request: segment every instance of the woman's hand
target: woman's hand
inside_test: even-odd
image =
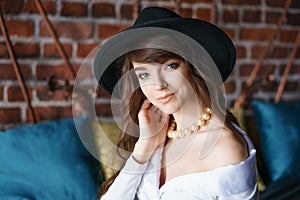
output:
[[[137,142],[134,149],[133,156],[135,160],[141,163],[147,162],[150,158],[153,152],[158,148],[164,144],[166,139],[166,134],[168,127],[169,119],[169,115],[165,114],[159,109],[150,103],[150,101],[146,99],[143,103],[140,110],[138,115],[140,134],[139,140]]]

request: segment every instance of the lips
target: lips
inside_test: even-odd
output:
[[[156,99],[158,100],[158,101],[164,104],[168,103],[174,96],[176,94],[172,93],[171,93],[164,95]]]

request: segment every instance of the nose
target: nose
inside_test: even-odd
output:
[[[168,83],[164,80],[158,80],[156,84],[155,85],[155,89],[158,90],[163,90],[167,88],[168,87]]]

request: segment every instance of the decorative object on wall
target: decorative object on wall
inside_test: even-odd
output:
[[[0,8],[0,24],[2,33],[5,39],[5,43],[11,60],[13,65],[16,76],[19,84],[21,88],[22,95],[26,102],[30,115],[30,121],[33,123],[37,123],[39,120],[37,115],[31,104],[31,100],[29,96],[28,90],[23,77],[21,73],[20,68],[15,55],[9,36],[6,26],[1,7]],[[70,71],[74,80],[76,77],[76,73],[73,66],[71,64],[63,47],[58,38],[52,25],[47,16],[44,8],[40,0],[35,0],[36,6],[40,14],[45,22],[47,28],[54,41],[55,46],[66,65]],[[65,97],[70,97],[71,92],[70,91],[70,84],[67,80],[64,85],[59,85],[58,80],[54,77],[50,77],[48,82],[49,84],[49,94],[55,92],[55,90],[62,89],[66,90],[67,92]]]
[[[267,46],[264,49],[254,67],[246,83],[246,85],[244,89],[236,100],[234,104],[234,108],[243,107],[246,101],[246,99],[253,93],[248,93],[248,92],[247,88],[251,88],[252,84],[253,84],[258,73],[262,65],[264,59],[271,51],[273,42],[280,31],[283,23],[286,18],[287,13],[292,1],[293,0],[287,0],[285,4],[284,10],[281,15],[277,22],[277,24],[276,28],[270,36],[268,42]]]
[[[48,90],[47,95],[51,97],[57,89],[58,90],[62,90],[64,92],[64,96],[66,100],[71,98],[72,96],[73,89],[73,85],[71,84],[69,80],[65,79],[58,79],[57,77],[53,76],[51,76],[48,81]]]
[[[294,44],[294,46],[291,53],[290,54],[287,65],[286,66],[279,86],[275,97],[275,103],[278,103],[280,100],[285,86],[286,82],[288,76],[294,59],[299,46],[300,40],[300,31],[299,29],[296,40]]]
[[[27,88],[24,82],[24,79],[21,73],[19,64],[18,63],[12,46],[3,16],[1,6],[0,9],[0,24],[2,33],[5,39],[5,43],[11,60],[12,60],[13,67],[18,81],[20,85],[22,94],[26,102],[30,115],[30,121],[33,123],[35,123],[39,121],[37,118],[37,116],[31,104],[31,101],[28,92]]]
[[[52,37],[54,41],[55,46],[59,53],[59,54],[64,61],[66,65],[70,71],[72,75],[72,78],[75,79],[76,77],[76,73],[74,69],[74,68],[70,62],[64,49],[58,38],[54,29],[46,14],[46,12],[40,0],[35,0],[35,3],[39,12],[42,17],[44,21],[46,26],[49,33]]]

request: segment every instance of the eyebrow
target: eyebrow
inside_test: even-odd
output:
[[[142,66],[137,66],[139,67],[135,67],[134,70],[135,72],[140,71],[146,70],[146,68]]]

